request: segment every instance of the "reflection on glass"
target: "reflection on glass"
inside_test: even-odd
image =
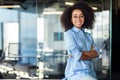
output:
[[[41,7],[39,3],[37,6],[38,18],[39,20],[39,18],[44,21],[37,20],[40,22],[36,23],[41,25],[37,26],[40,30],[39,29],[37,33],[38,35],[37,40],[41,43],[43,47],[39,49],[38,53],[40,53],[42,58],[41,57],[40,63],[44,65],[40,71],[43,71],[43,77],[41,78],[53,79],[57,79],[55,78],[62,79],[64,76],[64,71],[66,62],[66,58],[65,55],[67,54],[64,45],[64,40],[63,36],[64,32],[60,23],[60,18],[63,11],[63,10],[69,6],[73,5],[74,1],[74,0],[70,2],[61,1],[59,2],[54,2],[47,6],[46,5],[45,3],[41,4]],[[99,5],[96,1],[94,2],[88,1],[89,4],[90,2],[90,6],[94,9],[95,13],[95,20],[94,29],[90,31],[91,30],[86,30],[92,34],[95,41],[100,48],[100,57],[97,59],[93,60],[94,62],[95,67],[96,71],[98,74],[98,78],[102,79],[105,78],[106,78],[108,67],[109,69],[109,54],[110,54],[109,50],[104,49],[104,45],[106,45],[105,41],[109,39],[110,34],[109,33],[109,10],[102,10],[104,6],[100,6],[106,3],[102,2],[99,3]],[[103,75],[105,77],[101,77],[99,74]],[[63,68],[59,68],[59,65],[63,66],[61,67]],[[40,37],[40,34],[44,34],[42,35]],[[107,46],[109,46],[108,44]],[[96,5],[98,6],[95,6]]]
[[[34,78],[39,79],[37,78],[48,79],[62,79],[64,76],[64,71],[66,64],[66,55],[67,53],[64,46],[64,32],[61,25],[60,20],[61,15],[64,9],[68,7],[73,4],[76,0],[71,0],[67,3],[66,0],[27,0],[20,0],[18,1],[23,1],[21,7],[19,8],[3,8],[5,9],[0,8],[0,13],[1,17],[0,19],[0,23],[10,23],[10,24],[5,26],[9,26],[7,31],[6,27],[4,27],[5,32],[3,36],[3,25],[1,24],[0,27],[0,49],[5,48],[2,44],[8,48],[8,41],[11,40],[11,41],[21,43],[21,51],[20,56],[23,56],[19,61],[20,65],[17,65],[18,70],[15,70],[14,74],[15,73],[17,74],[17,78],[27,78],[31,79]],[[109,24],[110,26],[109,20],[110,20],[109,16],[110,12],[109,8],[106,10],[102,10],[107,5],[102,5],[105,4],[109,5],[109,2],[102,2],[99,0],[99,2],[89,0],[85,0],[93,6],[98,9],[93,11],[95,11],[96,21],[94,25],[94,29],[91,31],[87,30],[93,35],[93,37],[98,46],[100,47],[101,55],[98,60],[100,63],[96,61],[98,63],[99,63],[95,68],[97,72],[98,68],[102,73],[99,74],[104,75],[104,78],[106,77],[108,68],[110,67],[110,43],[109,36],[111,36],[109,30],[110,29]],[[31,74],[32,70],[28,68],[28,64],[32,65],[36,65],[40,68],[34,71],[35,74]],[[9,66],[5,65],[0,65],[1,69],[0,72],[6,73],[7,69],[11,73],[10,69],[6,68]],[[101,80],[103,77],[99,75],[98,76]],[[27,67],[22,65],[27,63]],[[13,22],[18,22],[13,25],[11,23],[15,23]],[[8,39],[3,39],[4,36],[4,38],[10,38]],[[6,55],[7,53],[9,51],[6,51]],[[30,56],[29,58],[25,56]],[[22,73],[23,74],[25,75],[23,77]],[[11,37],[15,36],[14,37],[14,38]]]
[[[41,30],[37,30],[40,32],[37,32],[38,36],[38,40],[39,44],[42,44],[41,46],[39,45],[38,54],[40,54],[42,58],[40,60],[40,64],[43,64],[43,70],[40,69],[40,71],[43,71],[43,78],[53,78],[53,80],[56,76],[60,76],[57,78],[60,78],[64,75],[65,61],[65,49],[63,43],[64,45],[63,33],[63,29],[61,29],[60,20],[60,14],[52,13],[54,14],[42,14],[42,17],[40,18],[38,18],[38,25],[40,25],[36,27]],[[44,20],[44,24],[43,22],[42,20]],[[44,35],[39,35],[42,34]],[[43,25],[43,29],[42,27]],[[41,47],[42,45],[42,49]]]

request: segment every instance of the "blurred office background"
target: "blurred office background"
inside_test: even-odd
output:
[[[64,78],[64,71],[66,63],[66,57],[67,53],[64,46],[64,31],[61,24],[60,23],[60,18],[63,11],[77,1],[83,1],[81,0],[0,0],[0,73],[1,79],[33,79],[59,79],[57,80]],[[93,61],[95,68],[96,73],[99,80],[110,80],[111,76],[111,55],[112,49],[111,51],[112,31],[112,9],[115,11],[115,15],[119,14],[118,13],[117,8],[118,10],[118,5],[113,5],[116,6],[112,8],[112,4],[112,0],[82,0],[88,3],[93,9],[96,17],[95,18],[94,29],[92,30],[85,30],[91,33],[94,39],[96,44],[99,46],[100,50],[100,56],[97,58],[93,59]],[[119,0],[114,0],[115,4],[120,2]]]

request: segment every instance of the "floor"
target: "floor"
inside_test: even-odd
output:
[[[16,76],[18,80],[21,79],[26,79],[24,80],[28,79],[26,80],[31,79],[33,80],[34,78],[35,80],[39,78],[38,77],[33,75],[31,75],[29,74],[30,70],[28,69],[29,68],[24,65],[20,65],[18,64],[14,65],[14,69],[13,66],[11,64],[5,63],[1,63],[0,66],[0,73],[1,71],[0,75],[0,79],[4,79],[2,78],[9,79],[13,79],[11,80],[16,79]],[[101,71],[103,72],[96,72],[97,74],[98,80],[110,80],[109,76],[110,77],[111,76],[107,75],[107,71],[105,70]],[[60,75],[49,75],[48,79],[47,77],[43,77],[45,78],[41,80],[59,80],[65,76],[62,74],[58,74]],[[113,80],[118,80],[120,80],[120,79],[119,79],[116,77],[115,79],[115,76]],[[36,71],[32,71],[32,73],[34,72]],[[120,74],[116,74],[119,75],[120,77]],[[116,75],[115,73],[114,75]]]

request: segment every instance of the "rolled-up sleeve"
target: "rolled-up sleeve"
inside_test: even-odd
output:
[[[79,49],[75,41],[75,38],[73,34],[71,33],[73,32],[66,32],[64,33],[65,45],[68,52],[68,55],[70,55],[76,59],[77,60],[79,60],[82,54],[82,53]]]
[[[96,50],[98,54],[99,56],[99,48],[95,43],[91,35],[93,45],[95,50]]]
[[[93,40],[93,45],[95,50],[97,51],[97,52],[99,56],[99,49],[94,42]]]

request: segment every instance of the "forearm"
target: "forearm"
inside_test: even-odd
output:
[[[98,57],[98,54],[96,50],[93,50],[89,51],[84,51],[83,50],[82,55],[80,59],[85,60],[87,60]]]
[[[79,58],[82,60],[88,60],[93,59],[91,57],[87,56],[83,53],[82,52],[82,56]]]
[[[92,50],[88,52],[87,51],[83,51],[82,53],[87,56],[93,58],[99,57],[98,56],[98,54],[96,50]]]

